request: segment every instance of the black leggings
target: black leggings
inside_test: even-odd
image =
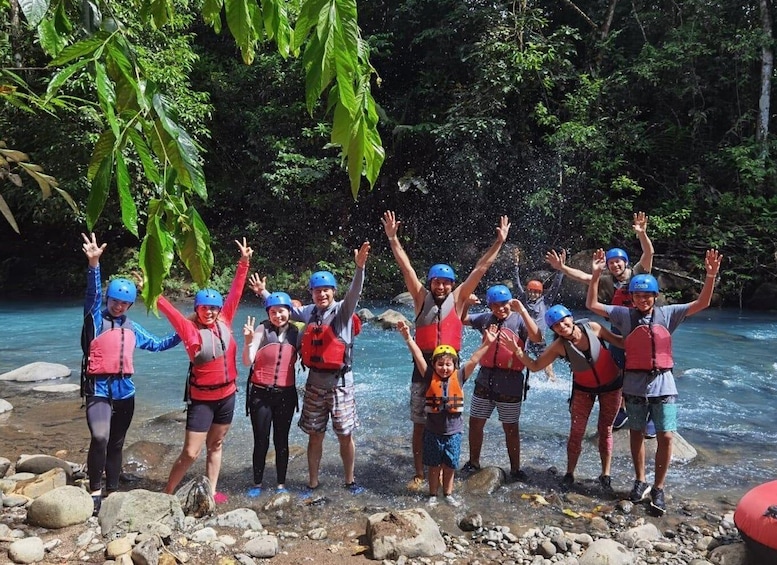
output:
[[[297,408],[297,393],[295,387],[286,387],[277,392],[272,392],[252,386],[250,394],[249,407],[254,439],[253,460],[253,468],[254,484],[262,484],[266,457],[269,447],[269,439],[271,427],[273,434],[273,442],[276,453],[276,471],[278,484],[285,484],[289,458],[289,434],[294,413]]]
[[[127,431],[133,418],[135,403],[135,397],[121,400],[110,400],[104,397],[91,396],[87,399],[86,408],[86,414],[88,426],[91,434],[91,440],[87,460],[88,474],[91,492],[102,489],[102,476],[104,470],[106,477],[106,491],[117,491],[122,464],[122,451]]]

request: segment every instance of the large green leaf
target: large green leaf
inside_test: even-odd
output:
[[[49,0],[18,0],[18,4],[31,27],[36,27],[44,18],[49,8]]]
[[[246,64],[252,64],[255,54],[255,44],[258,37],[253,25],[253,17],[252,6],[256,6],[255,0],[225,0],[224,4],[226,12],[226,18],[228,27],[241,51],[242,57]]]
[[[138,154],[146,177],[150,182],[156,185],[160,183],[161,179],[158,167],[154,161],[150,151],[143,138],[138,131],[130,127],[127,131],[127,136]]]
[[[113,154],[111,153],[103,159],[92,182],[87,203],[86,216],[87,226],[90,231],[94,230],[94,226],[103,209],[108,197],[112,179],[113,169]]]
[[[77,42],[63,49],[59,56],[50,62],[48,66],[58,66],[66,64],[75,59],[80,58],[93,53],[99,49],[104,44],[105,38],[98,35]]]
[[[320,13],[328,4],[329,0],[305,0],[302,5],[296,22],[293,35],[292,52],[296,55],[307,39],[313,27],[317,25]]]
[[[95,144],[87,172],[87,180],[93,181],[101,165],[108,156],[113,154],[116,138],[112,130],[104,130]]]
[[[146,228],[146,234],[141,245],[139,257],[139,262],[144,273],[145,282],[142,293],[146,306],[156,312],[156,301],[163,289],[163,284],[169,273],[174,256],[174,241],[173,237],[160,217],[161,208],[159,201],[151,201],[149,205],[149,218]],[[158,211],[152,214],[152,207]]]
[[[201,11],[205,23],[212,26],[217,35],[221,30],[221,11],[223,7],[223,0],[205,0]]]
[[[37,29],[41,47],[50,56],[55,57],[60,53],[65,46],[65,38],[59,34],[55,27],[55,23],[53,19],[46,18],[40,22]]]
[[[130,175],[122,153],[116,153],[116,168],[117,188],[121,211],[122,221],[125,227],[134,235],[138,238],[138,217],[137,210],[130,188]]]
[[[178,220],[183,223],[185,217],[186,224],[178,226],[182,229],[177,238],[178,254],[196,283],[201,286],[205,286],[211,275],[213,264],[213,255],[210,247],[211,241],[210,234],[204,222],[195,208],[192,206],[187,209],[185,216]]]
[[[279,53],[285,58],[289,56],[291,48],[291,28],[289,23],[287,7],[285,1],[281,0],[262,0],[261,3],[265,32],[269,40],[275,40]]]
[[[108,122],[116,138],[120,138],[120,126],[115,114],[115,107],[116,97],[112,81],[108,78],[105,66],[101,62],[97,61],[94,66],[95,70],[95,81],[97,88],[98,100]]]
[[[48,98],[50,98],[56,95],[60,87],[66,83],[73,75],[84,68],[90,61],[87,59],[82,59],[62,69],[55,74],[49,82],[46,94]]]

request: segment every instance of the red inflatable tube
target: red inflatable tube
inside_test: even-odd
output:
[[[739,502],[734,513],[734,521],[748,547],[748,551],[757,563],[777,563],[777,480],[756,487],[745,494]]]

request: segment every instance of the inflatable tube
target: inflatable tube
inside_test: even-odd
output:
[[[777,480],[757,486],[745,494],[739,502],[734,513],[734,521],[748,547],[749,554],[755,558],[757,563],[777,563]]]

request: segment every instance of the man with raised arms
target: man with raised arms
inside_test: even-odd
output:
[[[393,254],[403,276],[407,289],[413,299],[415,318],[415,341],[429,363],[435,347],[442,344],[452,345],[458,353],[461,349],[463,327],[462,318],[467,308],[467,302],[485,273],[495,260],[509,233],[510,224],[507,216],[501,216],[495,240],[491,246],[479,260],[469,276],[460,285],[455,286],[456,278],[453,268],[446,264],[436,264],[429,269],[425,286],[421,283],[396,234],[401,222],[397,220],[393,211],[386,211],[381,220]],[[424,411],[424,397],[427,385],[422,374],[414,368],[411,383],[411,419],[413,423],[412,446],[415,473],[410,486],[418,490],[424,482],[423,449],[423,436],[426,419]]]

